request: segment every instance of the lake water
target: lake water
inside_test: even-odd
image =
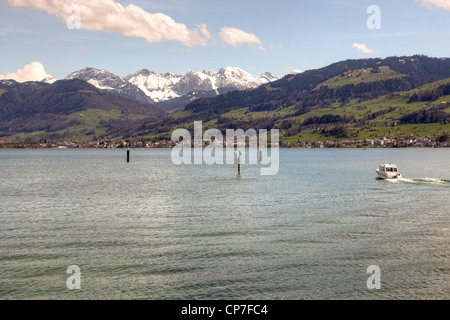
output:
[[[450,299],[450,149],[285,149],[280,151],[280,172],[274,176],[260,176],[260,166],[243,166],[241,177],[237,176],[236,166],[172,165],[169,150],[131,150],[131,163],[126,164],[126,150],[67,150],[0,150],[0,299],[326,299]],[[395,182],[377,181],[375,171],[380,163],[397,163],[405,179]],[[66,285],[67,267],[75,264],[81,268],[81,290],[69,290]],[[367,289],[367,268],[373,264],[381,269],[381,290]]]

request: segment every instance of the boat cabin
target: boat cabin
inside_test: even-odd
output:
[[[384,179],[397,179],[401,178],[401,175],[398,169],[397,165],[393,164],[383,164],[379,166],[379,169],[377,169],[377,173],[379,178]]]
[[[398,172],[398,167],[395,165],[390,164],[386,164],[384,165],[380,165],[379,170],[379,171],[386,172],[394,172],[394,173]]]

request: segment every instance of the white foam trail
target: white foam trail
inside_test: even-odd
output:
[[[388,180],[386,181],[393,182],[401,182],[405,183],[422,184],[427,184],[425,183],[432,184],[446,185],[450,186],[450,182],[449,180],[445,180],[433,178],[419,178],[411,179],[405,178],[402,178],[393,180]]]

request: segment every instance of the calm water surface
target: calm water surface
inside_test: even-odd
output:
[[[259,176],[259,166],[243,166],[242,175],[238,178],[235,166],[174,166],[170,159],[170,150],[132,150],[132,161],[127,165],[125,150],[0,150],[0,299],[450,299],[450,149],[377,149],[371,150],[299,149],[281,150],[280,171],[277,176]],[[404,177],[403,181],[391,182],[377,180],[375,171],[379,163],[397,163]],[[69,291],[66,286],[67,268],[70,264],[81,267],[82,290]],[[367,289],[367,269],[371,264],[381,267],[382,289],[373,291]]]

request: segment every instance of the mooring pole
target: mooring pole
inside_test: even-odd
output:
[[[235,151],[236,158],[235,158],[238,165],[238,175],[240,175],[241,171],[241,157],[242,153],[239,151]]]
[[[237,160],[238,164],[238,175],[240,175],[241,171],[241,159],[242,158],[238,157],[238,162]]]
[[[131,162],[130,161],[130,151],[128,148],[127,153],[127,163]]]

